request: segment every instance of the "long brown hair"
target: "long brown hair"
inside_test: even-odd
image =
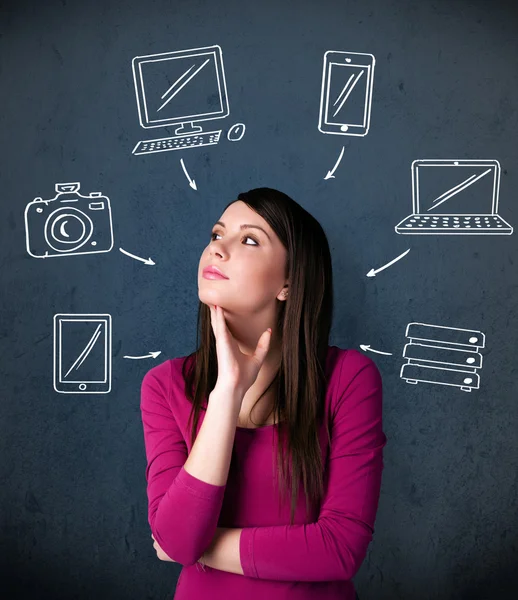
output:
[[[230,202],[225,209],[239,199],[265,219],[287,250],[286,277],[289,283],[287,300],[278,303],[277,328],[280,335],[282,350],[280,368],[271,385],[276,381],[277,389],[273,409],[278,425],[277,473],[283,500],[290,485],[288,470],[291,476],[291,511],[290,524],[293,524],[301,475],[303,480],[307,512],[311,498],[314,507],[319,507],[324,493],[323,475],[324,467],[317,430],[324,421],[330,442],[328,421],[325,417],[325,398],[327,383],[325,369],[333,310],[332,262],[329,246],[324,230],[316,219],[288,195],[271,188],[258,188],[238,195],[237,200]],[[186,396],[192,404],[189,422],[194,421],[191,431],[191,444],[194,444],[202,404],[217,383],[217,359],[215,338],[211,326],[210,307],[200,301],[198,308],[197,331],[197,350],[186,357],[183,366]],[[284,449],[286,442],[292,466],[287,465]],[[231,461],[238,463],[234,446]],[[198,340],[201,320],[201,346]]]

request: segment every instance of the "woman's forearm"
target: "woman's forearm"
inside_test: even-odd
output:
[[[184,465],[184,469],[191,475],[207,483],[218,486],[224,486],[227,482],[238,418],[244,393],[231,386],[221,386],[217,385],[210,394],[207,409],[201,426],[191,451]]]
[[[243,528],[225,528],[217,527],[215,535],[209,547],[203,555],[199,562],[206,566],[219,570],[237,574],[244,575],[240,559],[240,535]]]

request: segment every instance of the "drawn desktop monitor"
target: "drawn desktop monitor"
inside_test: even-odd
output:
[[[402,234],[511,234],[514,230],[498,213],[500,178],[500,165],[497,160],[461,159],[457,160],[445,159],[422,159],[412,162],[412,202],[413,212],[395,227],[396,232]]]
[[[203,121],[223,118],[229,115],[229,107],[221,46],[215,45],[206,47],[135,57],[132,62],[133,73],[139,118],[142,127],[149,128],[176,126],[174,136],[139,142],[133,150],[133,154],[143,154],[189,147],[194,147],[218,143],[222,131],[204,132],[202,127],[194,124]]]
[[[66,393],[108,393],[111,388],[111,316],[107,314],[55,314],[54,319],[54,388],[57,392]]]

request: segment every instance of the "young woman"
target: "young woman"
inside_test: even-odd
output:
[[[387,441],[382,426],[382,380],[375,363],[359,351],[328,345],[333,313],[332,263],[327,237],[317,220],[286,194],[270,188],[258,188],[241,194],[227,206],[212,230],[208,244],[201,256],[198,272],[199,301],[198,330],[201,322],[201,340],[195,353],[163,362],[145,373],[141,390],[141,407],[147,463],[148,520],[159,559],[183,564],[174,600],[300,599],[353,600],[357,597],[352,579],[361,565],[373,536],[383,469],[383,449]]]

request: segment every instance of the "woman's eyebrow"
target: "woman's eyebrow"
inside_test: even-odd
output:
[[[243,230],[249,228],[253,228],[261,230],[268,238],[271,241],[270,237],[266,231],[261,227],[257,225],[251,224],[244,224],[240,225],[240,230]],[[221,221],[217,221],[214,225],[220,225],[224,228],[226,228],[225,224]]]

